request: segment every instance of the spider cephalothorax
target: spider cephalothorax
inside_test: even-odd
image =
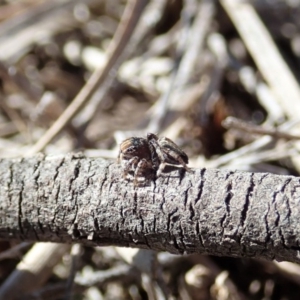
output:
[[[123,176],[127,179],[133,178],[135,186],[147,181],[155,176],[159,177],[167,165],[179,167],[183,167],[186,171],[190,172],[190,170],[187,166],[188,162],[188,157],[185,152],[178,147],[173,141],[165,137],[160,138],[156,135],[152,133],[148,133],[147,138],[137,137],[132,137],[125,140],[120,144],[119,161],[121,162],[123,169]]]

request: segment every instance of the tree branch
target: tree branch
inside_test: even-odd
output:
[[[79,155],[70,155],[59,157],[46,157],[39,155],[31,158],[21,159],[1,159],[0,164],[0,238],[7,240],[46,241],[66,243],[80,243],[92,246],[116,245],[168,251],[172,253],[197,253],[236,257],[251,257],[299,262],[300,223],[299,219],[300,179],[292,176],[281,176],[264,173],[252,173],[207,169],[198,169],[191,173],[185,173],[181,170],[168,170],[148,187],[134,187],[132,183],[122,179],[120,166],[112,162],[100,159],[85,158]]]

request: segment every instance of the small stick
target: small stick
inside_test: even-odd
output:
[[[155,111],[147,127],[147,132],[156,132],[161,131],[161,125],[166,115],[166,111],[170,108],[172,101],[183,102],[178,99],[183,99],[182,95],[185,91],[187,84],[193,75],[195,64],[202,50],[204,41],[210,25],[214,12],[215,5],[212,1],[205,0],[199,5],[190,1],[185,1],[185,7],[183,11],[181,20],[183,28],[182,29],[180,40],[177,47],[177,56],[175,60],[176,64],[173,72],[169,89],[160,97],[155,106]],[[196,5],[196,13],[195,12],[194,5]],[[191,18],[195,18],[194,22]]]
[[[278,130],[274,128],[266,128],[256,125],[248,123],[236,118],[232,117],[227,117],[222,123],[223,126],[228,129],[232,128],[255,134],[266,135],[272,136],[273,138],[282,139],[293,140],[297,139],[296,140],[300,139],[300,136],[298,135],[289,134]]]
[[[108,50],[109,58],[103,69],[101,68],[96,70],[82,89],[72,102],[63,113],[49,129],[28,152],[27,155],[32,155],[43,150],[61,130],[62,130],[87,102],[98,88],[104,83],[113,67],[124,50],[124,48],[128,42],[129,38],[132,34],[141,15],[141,12],[149,0],[132,0],[128,2],[122,17],[122,19]]]

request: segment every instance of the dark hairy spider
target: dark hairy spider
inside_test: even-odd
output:
[[[152,133],[148,133],[146,138],[140,137],[132,137],[125,140],[121,143],[118,159],[122,166],[123,170],[123,177],[127,179],[133,178],[134,185],[139,185],[155,177],[159,177],[167,165],[184,168],[186,171],[191,172],[190,168],[187,166],[188,162],[188,157],[185,152],[178,147],[173,141],[165,137],[160,138],[156,135]]]

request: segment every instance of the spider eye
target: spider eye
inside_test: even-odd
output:
[[[133,153],[137,151],[137,150],[135,146],[131,146],[125,149],[124,150],[123,152],[126,153]]]

